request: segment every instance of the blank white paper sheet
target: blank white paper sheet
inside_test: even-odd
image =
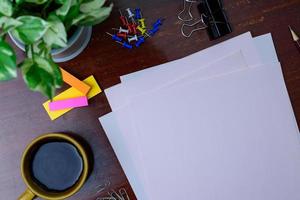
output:
[[[104,129],[128,179],[136,195],[139,200],[192,199],[227,200],[299,199],[300,194],[297,190],[300,180],[300,153],[298,136],[299,132],[285,86],[273,43],[270,34],[252,38],[250,33],[246,33],[182,59],[121,77],[122,83],[104,91],[107,96],[113,112],[99,118]]]
[[[245,200],[286,199],[295,200],[300,198],[300,192],[298,188],[300,181],[300,151],[298,137],[298,131],[282,76],[279,64],[271,64],[244,70],[214,79],[169,87],[147,95],[140,96],[131,102],[131,107],[133,119],[137,128],[138,146],[143,156],[141,156],[146,178],[146,186],[149,190],[149,199],[193,199],[195,194],[201,199],[226,200]],[[165,191],[161,188],[170,188]]]

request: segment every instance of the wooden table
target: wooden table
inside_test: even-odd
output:
[[[94,27],[92,39],[84,52],[74,60],[60,65],[79,78],[83,79],[93,74],[103,89],[107,88],[119,82],[119,76],[180,58],[250,30],[254,36],[271,32],[283,70],[287,86],[295,113],[299,123],[300,117],[300,54],[292,41],[288,27],[289,23],[300,35],[300,0],[266,0],[262,1],[250,0],[224,0],[224,5],[233,28],[233,33],[216,41],[210,41],[205,31],[196,33],[189,39],[183,38],[180,33],[180,23],[176,15],[182,7],[182,0],[153,0],[149,1],[141,0],[120,0],[114,2],[115,8],[110,18],[103,23]],[[104,92],[91,100],[89,107],[73,110],[55,121],[51,121],[41,105],[47,99],[38,93],[28,91],[19,73],[19,79],[0,84],[0,199],[16,199],[25,188],[20,173],[20,159],[25,146],[34,138],[44,133],[55,132],[75,133],[83,137],[90,145],[93,151],[94,163],[94,169],[83,189],[70,199],[93,200],[106,195],[109,190],[124,187],[129,191],[131,198],[135,199],[134,195],[110,144],[97,118],[111,111]],[[154,37],[148,40],[142,48],[129,51],[121,48],[104,33],[119,25],[119,15],[118,8],[126,8],[128,7],[140,7],[148,22],[152,22],[158,18],[165,18],[166,20],[160,32]],[[104,184],[109,185],[103,191],[97,192]],[[22,52],[18,51],[18,55],[22,58]]]

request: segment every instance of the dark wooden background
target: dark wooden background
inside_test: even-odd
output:
[[[180,58],[250,30],[254,36],[271,32],[283,70],[287,86],[298,123],[300,119],[300,53],[292,41],[287,25],[291,25],[300,35],[300,0],[224,0],[224,5],[233,28],[233,33],[216,41],[209,41],[206,32],[198,32],[188,39],[182,37],[180,33],[180,23],[176,15],[182,8],[182,0],[114,0],[115,8],[110,18],[103,23],[94,27],[92,39],[84,52],[74,60],[60,65],[79,78],[83,79],[93,74],[103,89],[107,88],[119,82],[119,76]],[[20,173],[20,159],[25,146],[34,138],[44,133],[55,132],[75,133],[79,135],[89,143],[92,149],[95,163],[93,172],[82,190],[70,199],[93,200],[106,195],[109,190],[124,187],[129,191],[131,198],[136,199],[108,140],[98,120],[101,116],[111,111],[104,92],[91,100],[89,107],[74,110],[53,122],[49,118],[41,104],[47,99],[38,93],[30,92],[25,86],[19,73],[19,79],[0,84],[0,195],[0,199],[10,200],[17,198],[25,188]],[[118,8],[140,7],[148,22],[152,22],[158,18],[166,18],[165,22],[159,33],[154,37],[146,41],[143,47],[130,51],[121,48],[104,33],[119,25],[119,18]],[[105,190],[96,193],[104,184],[108,185]],[[19,58],[22,58],[22,52],[18,51]]]

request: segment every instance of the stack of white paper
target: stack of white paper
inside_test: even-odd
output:
[[[135,193],[139,200],[201,199],[206,200],[300,200],[300,147],[298,137],[299,133],[271,36],[269,33],[252,39],[251,33],[245,33],[215,46],[181,59],[121,77],[122,83],[110,88],[105,91],[113,112],[101,117],[100,121]]]

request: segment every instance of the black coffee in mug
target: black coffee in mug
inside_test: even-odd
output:
[[[42,144],[35,152],[32,157],[31,166],[30,165],[31,173],[33,179],[37,184],[43,188],[48,191],[59,192],[64,191],[74,186],[80,177],[83,170],[83,160],[81,156],[76,147],[71,144],[67,142],[58,142],[54,141]]]

